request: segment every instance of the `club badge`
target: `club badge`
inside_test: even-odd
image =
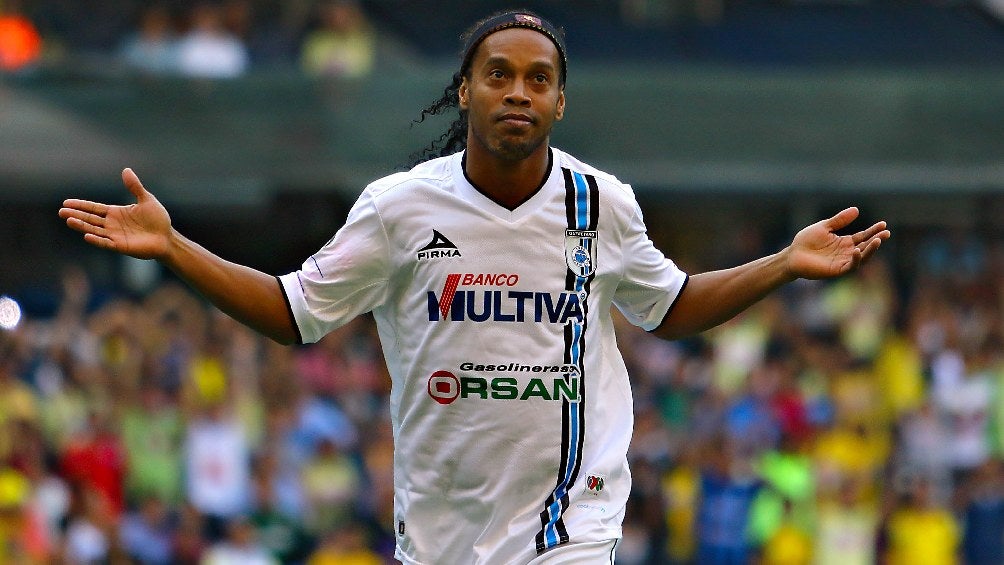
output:
[[[577,230],[567,229],[565,233],[565,255],[567,267],[578,276],[586,277],[591,275],[595,272],[597,235],[597,231]]]

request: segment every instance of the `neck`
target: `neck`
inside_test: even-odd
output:
[[[491,154],[476,142],[468,143],[465,159],[465,173],[472,184],[485,195],[501,205],[513,210],[535,193],[541,186],[549,170],[550,151],[548,143],[544,143],[526,158],[516,161],[501,160]]]

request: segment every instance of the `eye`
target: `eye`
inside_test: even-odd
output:
[[[490,72],[489,75],[491,78],[498,79],[504,78],[504,73],[500,70],[497,69]]]
[[[539,83],[546,83],[549,81],[549,77],[545,74],[541,73],[542,74],[537,74],[534,78],[535,81]]]

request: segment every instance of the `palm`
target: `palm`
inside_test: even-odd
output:
[[[127,168],[123,173],[123,182],[138,200],[135,204],[123,206],[110,205],[82,200],[66,200],[58,215],[66,220],[68,226],[84,234],[84,239],[91,244],[142,259],[153,259],[161,257],[166,250],[171,227],[171,222],[168,212],[154,196],[145,190],[136,175]]]
[[[834,232],[847,226],[858,216],[857,208],[848,208],[833,217],[808,226],[797,233],[791,244],[788,265],[791,272],[798,277],[810,279],[819,279],[839,276],[852,270],[869,257],[890,234],[884,222],[878,222],[867,229],[851,235],[838,235]]]

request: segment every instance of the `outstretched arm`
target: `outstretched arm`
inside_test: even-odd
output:
[[[171,219],[166,209],[143,185],[131,169],[125,169],[122,174],[123,183],[136,198],[136,204],[119,206],[74,199],[65,200],[59,214],[69,227],[84,234],[84,240],[96,246],[139,258],[158,260],[223,311],[243,323],[280,343],[293,343],[297,334],[277,279],[263,272],[222,259],[178,233],[171,225]]]
[[[816,279],[836,277],[852,271],[871,256],[891,234],[884,222],[878,222],[866,229],[851,235],[839,235],[835,233],[850,224],[859,214],[857,208],[848,208],[830,218],[808,226],[798,232],[789,246],[780,252],[737,267],[693,275],[672,309],[654,333],[666,339],[675,339],[707,330],[732,318],[780,286],[799,278]]]

